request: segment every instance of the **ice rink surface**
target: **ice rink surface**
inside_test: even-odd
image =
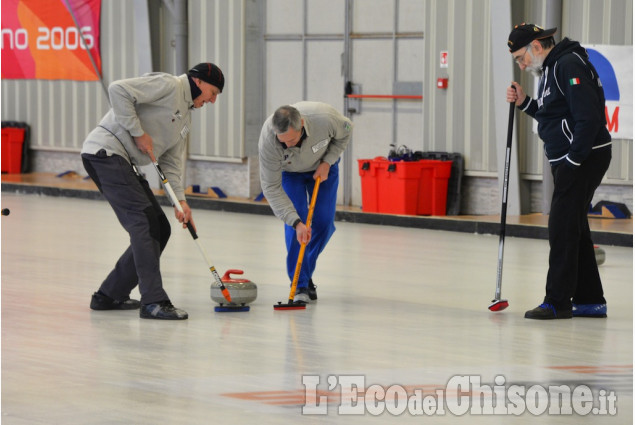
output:
[[[524,311],[536,307],[543,300],[549,244],[545,240],[506,238],[502,293],[511,306],[499,314],[488,311],[496,285],[498,237],[493,236],[336,222],[337,230],[318,263],[314,277],[320,299],[303,310],[274,312],[273,305],[287,299],[289,293],[282,223],[272,216],[193,210],[200,239],[221,275],[228,269],[241,269],[258,287],[258,297],[247,313],[216,313],[209,293],[213,278],[189,233],[179,227],[170,208],[165,208],[172,225],[172,237],[162,257],[163,283],[174,305],[190,313],[188,321],[168,322],[140,319],[137,311],[90,311],[90,298],[129,242],[107,202],[3,193],[1,205],[12,213],[1,218],[2,424],[282,424],[390,423],[477,424],[630,424],[633,420],[633,248],[605,246],[607,260],[600,268],[608,305],[608,319],[579,318],[543,322],[523,319]],[[572,413],[550,401],[570,394]]]

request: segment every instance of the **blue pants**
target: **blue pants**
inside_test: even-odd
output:
[[[306,247],[297,287],[302,288],[307,287],[315,269],[318,257],[327,244],[335,230],[334,219],[335,215],[339,175],[338,162],[331,166],[327,180],[321,183],[315,205],[311,228],[312,232],[311,240]],[[309,205],[315,182],[313,178],[314,172],[297,173],[291,172],[282,172],[282,186],[292,202],[302,221],[306,223]],[[292,282],[294,276],[300,247],[294,228],[285,224],[285,238],[287,250],[287,270],[289,278]]]

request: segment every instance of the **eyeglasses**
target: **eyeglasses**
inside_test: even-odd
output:
[[[522,55],[515,57],[514,56],[514,60],[519,66],[524,59],[524,58],[527,53],[528,49],[528,47],[525,47],[525,51]]]

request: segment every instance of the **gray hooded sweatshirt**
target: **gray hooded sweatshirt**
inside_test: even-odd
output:
[[[147,165],[151,163],[149,156],[140,152],[133,139],[146,133],[152,137],[154,153],[179,200],[185,200],[181,174],[187,137],[191,127],[191,110],[193,102],[187,75],[176,76],[164,73],[148,73],[140,77],[120,80],[111,83],[108,89],[111,108],[94,130],[89,133],[83,144],[81,153],[94,154],[104,148],[109,156],[113,154],[121,156],[133,165]]]

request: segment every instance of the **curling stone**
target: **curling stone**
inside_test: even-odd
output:
[[[231,274],[243,275],[243,270],[231,269],[226,271],[221,280],[229,292],[232,300],[230,303],[227,302],[222,293],[220,288],[215,284],[211,284],[211,299],[220,305],[215,307],[215,311],[220,312],[226,312],[249,311],[250,307],[247,305],[257,299],[257,288],[256,284],[249,280],[245,279],[232,277]]]
[[[596,260],[598,266],[603,264],[605,261],[606,257],[606,253],[604,249],[596,245],[594,245],[594,249]]]

